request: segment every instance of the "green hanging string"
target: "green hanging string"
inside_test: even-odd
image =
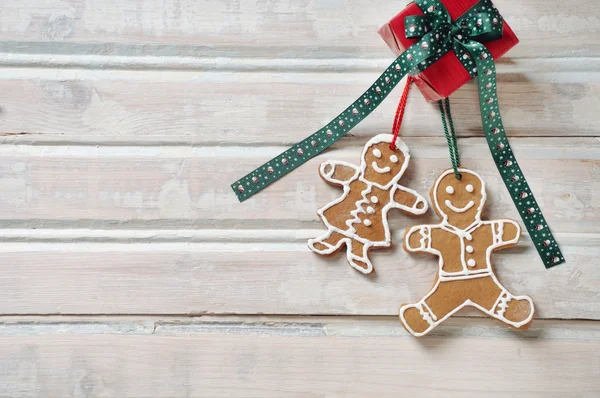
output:
[[[441,100],[438,102],[441,114],[442,122],[449,149],[451,162],[454,170],[454,174],[459,181],[462,177],[458,170],[460,166],[460,160],[457,143],[457,140],[450,107],[450,101],[448,97],[443,101]],[[449,123],[450,129],[447,128]],[[449,120],[447,124],[446,118]]]

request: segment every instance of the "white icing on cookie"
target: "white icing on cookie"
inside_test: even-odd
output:
[[[478,174],[473,171],[463,168],[458,168],[459,173],[465,172],[466,173],[471,174],[478,178],[481,183],[481,189],[479,193],[481,198],[480,202],[475,219],[474,224],[481,221],[481,216],[483,208],[487,199],[486,188],[485,183],[479,174]],[[446,224],[448,221],[448,217],[441,208],[438,199],[438,194],[439,186],[442,180],[448,175],[454,173],[453,169],[447,170],[439,176],[434,185],[432,197],[433,197],[433,203],[438,211],[438,213],[442,215]],[[454,192],[454,189],[451,191]]]
[[[474,192],[474,188],[473,185],[469,184],[468,184],[465,189],[466,189],[466,191],[470,193]]]
[[[381,168],[378,166],[376,161],[373,161],[372,164],[372,168],[378,173],[383,174],[388,173],[391,171],[391,167],[388,166]]]
[[[388,134],[381,134],[371,139],[365,146],[360,167],[346,162],[335,162],[331,161],[323,163],[320,168],[320,174],[327,181],[343,187],[344,193],[337,199],[318,210],[318,214],[328,228],[327,232],[321,237],[309,240],[309,246],[311,250],[319,254],[331,254],[337,251],[345,244],[347,252],[347,258],[351,266],[365,274],[372,272],[373,267],[368,255],[369,249],[373,247],[391,247],[391,234],[387,214],[393,207],[415,215],[424,214],[428,208],[426,199],[413,190],[401,186],[397,183],[408,167],[410,155],[406,145],[399,137],[395,142],[396,150],[402,153],[404,160],[399,172],[384,186],[380,184],[366,179],[365,172],[367,168],[366,155],[370,150],[374,156],[379,158],[383,155],[379,149],[372,146],[382,143],[391,144],[394,135]],[[352,205],[352,209],[344,223],[347,227],[343,230],[336,227],[329,222],[325,216],[327,210],[345,201],[349,196],[351,183],[358,180],[365,184],[366,188],[361,193],[361,199]],[[360,223],[368,227],[376,225],[372,228],[383,228],[383,233],[385,237],[382,241],[374,242],[358,235],[356,226]],[[416,198],[414,206],[409,208],[405,205],[394,200],[394,194],[400,190]],[[345,167],[354,170],[354,174],[347,181],[341,181],[334,178],[336,167]],[[385,201],[385,206],[373,206],[379,203],[379,198],[372,194],[373,186],[386,191],[390,199]],[[379,167],[376,161],[370,165],[378,173],[390,173],[391,166]],[[357,253],[356,247],[362,247],[362,253]],[[398,155],[393,155],[389,158],[395,156],[399,162]],[[372,222],[377,219],[377,223]]]
[[[394,163],[398,163],[399,159],[396,155],[392,155],[391,157],[390,155],[390,161]]]
[[[455,192],[453,187],[452,186],[448,186],[447,188],[446,186],[446,192],[449,194],[454,194],[454,192]]]
[[[450,208],[453,211],[457,213],[462,213],[467,211],[473,207],[475,203],[473,202],[475,201],[470,201],[468,204],[461,208],[455,207],[450,200],[446,200],[445,202],[446,206]]]
[[[500,284],[493,271],[491,263],[491,254],[499,248],[514,245],[518,242],[521,235],[521,227],[516,221],[507,220],[481,221],[481,215],[486,199],[485,184],[481,177],[471,170],[460,168],[458,172],[471,174],[478,178],[481,183],[480,200],[481,202],[472,224],[463,230],[449,223],[448,216],[440,207],[438,201],[438,188],[443,178],[454,171],[451,169],[443,173],[435,182],[432,195],[439,214],[443,217],[442,223],[435,225],[424,225],[412,227],[405,235],[405,249],[410,252],[428,252],[438,256],[438,277],[433,289],[417,303],[401,306],[399,313],[400,320],[408,331],[413,335],[418,337],[425,335],[442,322],[466,306],[472,306],[497,319],[515,328],[519,328],[527,324],[532,320],[534,312],[533,302],[529,296],[513,296]],[[440,319],[435,314],[436,309],[427,304],[428,299],[435,295],[440,284],[445,284],[446,289],[456,281],[475,280],[481,278],[490,278],[498,287],[501,292],[494,305],[490,308],[486,308],[468,299]],[[457,236],[460,241],[460,260],[462,264],[462,270],[453,272],[444,272],[444,258],[441,252],[434,248],[432,230],[442,230]],[[492,232],[492,242],[485,250],[485,267],[478,267],[478,262],[481,257],[466,259],[468,252],[471,257],[475,251],[473,244],[466,243],[483,239],[474,233],[481,228],[489,228]],[[529,303],[531,311],[526,318],[519,321],[512,321],[503,316],[511,300],[523,300]],[[418,310],[420,315],[430,326],[424,331],[416,333],[411,327],[404,314],[409,309]],[[505,226],[511,224],[516,230],[516,235],[505,241],[504,235]],[[450,205],[445,201],[446,206],[451,210],[459,213],[467,211]],[[411,246],[411,236],[415,235],[419,238],[417,246]],[[471,209],[474,205],[474,200],[467,205]]]

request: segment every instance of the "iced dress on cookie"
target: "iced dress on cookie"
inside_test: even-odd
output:
[[[410,158],[408,147],[397,138],[392,149],[393,134],[383,134],[375,137],[367,143],[363,152],[360,166],[338,161],[329,161],[322,164],[319,170],[323,179],[332,185],[343,187],[343,195],[319,210],[318,214],[328,229],[327,233],[318,238],[309,240],[309,248],[319,254],[328,255],[337,252],[345,245],[347,250],[347,259],[351,266],[366,274],[372,272],[373,266],[368,256],[368,251],[374,247],[391,247],[391,233],[387,218],[389,210],[395,208],[409,214],[417,215],[424,214],[428,207],[425,198],[414,191],[398,184],[408,165]]]

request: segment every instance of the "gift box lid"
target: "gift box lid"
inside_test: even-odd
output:
[[[453,93],[469,81],[471,77],[452,50],[416,77],[416,84],[428,101],[434,101],[449,97]],[[423,15],[423,13],[415,3],[410,3],[407,7],[381,28],[378,32],[396,55],[400,55],[405,50],[418,41],[417,39],[408,39],[405,35],[405,17],[410,16]],[[490,41],[483,43],[488,49],[496,61],[518,44],[519,40],[508,24],[504,20],[503,29],[503,35],[501,39]],[[453,21],[458,18],[479,2],[476,0],[441,0],[442,4],[446,7]]]

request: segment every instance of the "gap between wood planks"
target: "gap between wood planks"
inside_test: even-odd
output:
[[[79,135],[77,140],[66,138],[61,134],[51,133],[17,132],[19,133],[0,133],[0,146],[27,147],[65,147],[72,152],[74,147],[87,147],[100,149],[117,148],[146,148],[175,149],[179,148],[185,150],[193,149],[200,150],[204,148],[214,150],[214,148],[229,151],[221,155],[241,156],[245,157],[258,155],[257,150],[261,150],[260,154],[278,151],[277,154],[298,141],[282,141],[267,143],[258,141],[244,143],[242,147],[237,142],[209,141],[195,142],[193,137],[176,137],[166,140],[162,137],[154,136],[139,137],[139,141],[133,141],[129,138],[122,138],[118,136],[107,137],[95,135],[83,136]],[[348,133],[330,149],[355,148],[365,144],[365,139],[362,135],[358,136],[352,133]],[[546,134],[524,135],[509,137],[510,140],[527,139],[537,140],[539,144],[543,145],[546,138],[566,138],[553,133]],[[444,138],[440,131],[439,136],[433,135],[413,135],[400,137],[405,140]],[[479,133],[461,133],[457,140],[477,139],[483,139],[483,131]],[[568,139],[594,139],[600,143],[600,136],[591,136],[587,134],[577,134],[569,133]],[[358,127],[356,131],[364,131],[364,128]],[[233,154],[237,150],[239,154]]]
[[[111,57],[100,59],[93,57],[85,57],[78,62],[77,57],[68,57],[58,64],[53,56],[50,60],[20,60],[13,55],[0,54],[0,62],[1,80],[18,79],[41,79],[50,81],[81,80],[172,82],[231,83],[234,76],[236,84],[252,83],[257,82],[277,84],[306,82],[309,75],[312,83],[336,83],[347,84],[349,79],[356,81],[373,81],[393,62],[394,58],[373,61],[358,59],[331,60],[311,59],[307,60],[217,59],[204,60],[190,59],[177,59],[165,60],[159,57],[132,57],[125,57],[119,62]],[[586,84],[600,81],[600,57],[576,59],[568,58],[518,59],[498,63],[498,82],[557,83]]]
[[[219,315],[188,316],[175,314],[146,316],[133,314],[107,315],[77,314],[79,315],[22,315],[0,316],[0,337],[15,336],[64,335],[70,334],[75,335],[115,334],[120,335],[158,335],[183,336],[209,334],[230,334],[305,337],[360,337],[371,336],[411,338],[400,325],[396,317],[390,316],[341,316]],[[520,332],[509,329],[487,318],[469,318],[457,316],[452,318],[426,338],[451,337],[476,337],[541,339],[546,340],[582,340],[597,341],[600,337],[600,322],[585,320],[558,320],[554,319],[536,320],[529,330]]]
[[[395,60],[392,54],[387,58],[365,58],[351,57],[329,58],[276,58],[230,57],[158,56],[78,54],[52,54],[5,52],[0,52],[0,67],[11,68],[33,68],[103,70],[140,70],[149,72],[156,70],[218,72],[358,72],[382,71]],[[511,73],[540,73],[597,72],[600,68],[600,57],[543,57],[539,58],[503,58],[497,62],[499,75]]]
[[[25,220],[33,224],[28,228],[5,228],[0,221],[0,241],[3,245],[3,251],[7,251],[11,246],[6,244],[12,243],[16,244],[11,248],[18,248],[19,243],[31,244],[36,243],[62,243],[133,244],[167,244],[172,243],[197,244],[200,249],[202,244],[221,243],[237,243],[241,246],[256,243],[265,244],[266,248],[271,246],[276,250],[280,250],[284,246],[278,245],[274,246],[271,244],[289,244],[289,248],[295,248],[298,243],[304,248],[307,240],[322,233],[322,229],[315,228],[283,229],[274,230],[269,227],[258,229],[220,229],[216,227],[212,229],[180,229],[176,226],[172,229],[154,229],[150,226],[146,229],[105,229],[99,225],[94,228],[85,229],[81,228],[74,229],[67,224],[60,228],[40,228],[44,221]],[[600,244],[600,234],[590,233],[559,233],[555,234],[566,244],[586,244],[590,246]],[[526,230],[522,236],[528,243],[529,239]],[[314,225],[320,225],[320,221],[316,219]],[[281,220],[277,223],[281,228]]]
[[[182,158],[216,159],[229,157],[242,158],[256,158],[265,159],[279,154],[297,141],[285,141],[259,142],[239,144],[215,141],[198,144],[179,143],[171,141],[163,143],[157,142],[115,142],[111,143],[87,141],[59,142],[55,141],[45,142],[37,137],[28,142],[12,142],[8,140],[24,136],[24,134],[0,137],[0,157],[6,158],[20,156],[51,158],[83,158],[87,157],[102,158],[144,158],[159,159]],[[560,159],[600,160],[600,151],[592,152],[600,147],[600,136],[572,135],[566,136],[517,136],[509,137],[512,144],[520,151],[527,152],[528,159]],[[447,158],[446,141],[432,140],[433,136],[401,136],[411,149],[411,155],[418,150],[420,157]],[[366,137],[349,134],[318,156],[320,158],[335,151],[335,155],[346,155],[345,150],[363,149]],[[489,158],[488,145],[483,135],[461,136],[457,139],[463,143],[462,151],[470,151],[479,158]],[[533,149],[546,149],[534,153]]]

